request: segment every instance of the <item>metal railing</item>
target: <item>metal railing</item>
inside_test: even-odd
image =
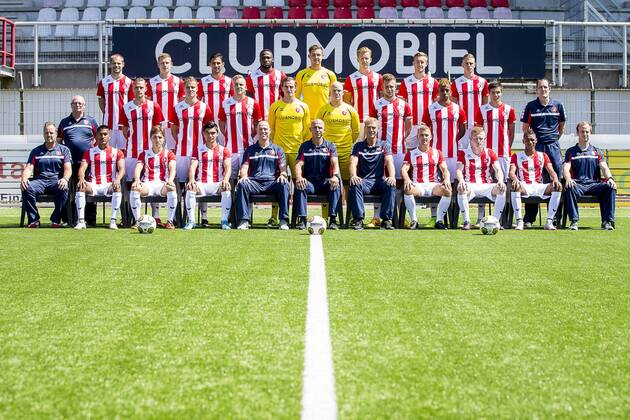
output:
[[[14,76],[15,58],[15,27],[14,22],[1,16],[0,18],[0,24],[1,28],[0,39],[0,74],[5,74],[12,77]]]
[[[83,21],[67,22],[16,22],[17,31],[16,38],[17,67],[33,68],[35,76],[33,83],[34,87],[39,87],[39,69],[43,66],[89,65],[97,68],[99,79],[107,72],[107,57],[111,47],[111,30],[113,26],[145,26],[150,25],[163,27],[192,25],[245,26],[251,27],[271,25],[280,26],[338,26],[342,25],[361,26],[428,26],[509,27],[541,26],[546,28],[546,68],[551,70],[554,85],[564,86],[564,70],[571,67],[577,67],[591,69],[614,69],[622,72],[622,87],[628,87],[628,22],[569,22],[538,20],[504,20],[446,19],[362,19],[332,20],[306,19],[302,20],[286,19],[270,20],[260,19],[252,20],[238,19],[234,20],[216,19],[139,19],[134,20]],[[41,36],[41,28],[45,28],[47,33],[53,32],[49,28],[64,25],[87,25],[92,24],[97,26],[97,37],[59,37]],[[568,28],[582,28],[585,35],[579,36],[569,35]],[[613,39],[604,31],[611,30],[620,31],[620,39]],[[588,33],[588,29],[603,31],[598,37]]]

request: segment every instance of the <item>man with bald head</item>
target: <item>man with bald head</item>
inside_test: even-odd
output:
[[[62,119],[58,127],[57,137],[59,142],[65,145],[70,151],[72,158],[72,173],[71,186],[73,192],[78,181],[78,172],[84,153],[93,146],[98,124],[94,117],[87,114],[85,98],[79,95],[74,95],[71,100],[71,111],[70,115]],[[96,203],[87,203],[85,209],[85,220],[88,225],[96,225]],[[73,201],[73,194],[70,195],[66,205],[76,211]],[[62,211],[62,220],[66,223],[66,211]]]

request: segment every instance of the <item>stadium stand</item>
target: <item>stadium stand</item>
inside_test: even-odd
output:
[[[134,6],[129,9],[127,16],[128,19],[146,19],[147,17],[147,12],[145,8],[144,7]]]
[[[396,7],[381,7],[379,11],[378,17],[381,19],[398,19],[399,17],[398,12]]]
[[[306,8],[297,6],[295,7],[290,7],[288,11],[287,18],[292,19],[306,19]]]
[[[311,2],[310,4],[312,8],[317,8],[321,7],[328,8],[330,4],[330,0],[311,0]]]
[[[351,8],[347,7],[336,7],[333,13],[333,19],[351,19],[352,17],[352,12]]]
[[[448,9],[447,14],[448,19],[464,19],[468,18],[464,5],[464,0],[447,0],[446,5]]]
[[[180,6],[175,8],[173,12],[173,18],[176,19],[192,19],[193,15],[192,9],[190,7],[186,6]]]
[[[97,25],[93,24],[82,24],[78,26],[77,33],[78,36],[89,37],[96,37],[98,33],[98,29]],[[101,10],[96,7],[88,7],[83,11],[82,21],[97,21],[101,20]]]
[[[44,0],[43,3],[43,7],[46,8],[58,8],[62,7],[62,0]]]
[[[173,6],[173,0],[153,0],[153,4],[152,5],[153,7],[157,7],[161,6],[163,7],[172,8]]]
[[[87,0],[87,7],[95,7],[100,9],[104,9],[106,6],[106,0]]]
[[[59,21],[64,21],[71,22],[79,20],[79,13],[78,9],[74,8],[64,8],[61,12],[59,19]],[[75,34],[75,25],[57,25],[55,31],[55,37],[73,37]]]
[[[217,4],[217,0],[198,0],[198,6],[201,7],[216,7],[218,3]]]
[[[177,0],[175,5],[178,7],[187,6],[185,7],[195,8],[195,0]]]
[[[265,19],[282,19],[284,18],[284,14],[283,7],[281,6],[272,6],[268,4],[271,2],[267,2],[267,8],[265,9],[264,16]]]
[[[375,18],[375,14],[374,9],[373,7],[358,7],[357,10],[356,18],[359,19],[371,19]]]
[[[213,7],[206,6],[202,6],[197,9],[195,17],[198,19],[214,19],[215,17],[215,11]]]
[[[118,7],[125,8],[129,6],[129,0],[110,0],[109,3],[109,7]]]
[[[151,0],[131,0],[131,6],[134,7],[134,6],[139,7],[143,7],[147,8],[151,6]]]
[[[85,0],[66,0],[64,6],[66,8],[76,8],[78,9],[83,7],[85,2],[83,1]]]
[[[350,0],[334,0],[333,3],[334,7],[337,8],[351,8],[352,6],[352,1]]]
[[[425,18],[430,19],[440,19],[444,18],[444,13],[442,9],[442,4],[441,0],[424,0],[425,14]]]
[[[419,8],[417,7],[404,7],[402,11],[401,16],[403,19],[420,19],[422,18],[422,14]]]
[[[40,10],[38,14],[37,21],[43,22],[50,21],[57,21],[57,14],[54,8],[45,8]],[[50,37],[52,34],[52,29],[50,25],[38,25],[38,35],[41,37]],[[35,32],[33,28],[33,37]]]
[[[170,18],[170,12],[168,8],[160,6],[151,9],[150,16],[151,19],[166,19]]]
[[[313,7],[311,11],[310,18],[313,19],[329,19],[330,17],[329,12],[327,7]]]
[[[244,19],[260,19],[261,17],[261,10],[257,7],[249,6],[243,8],[241,18]]]
[[[487,4],[487,0],[469,0],[469,5],[471,9],[470,14],[470,19],[489,19],[490,15]]]
[[[221,0],[221,7],[218,17],[221,19],[235,19],[239,18],[238,11],[239,4],[239,0]]]

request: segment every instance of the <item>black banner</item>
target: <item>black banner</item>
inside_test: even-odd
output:
[[[545,27],[499,28],[487,27],[342,27],[338,28],[322,27],[274,27],[237,28],[215,27],[156,28],[144,27],[114,27],[112,51],[123,55],[126,63],[125,71],[126,75],[150,77],[158,73],[155,57],[165,51],[173,57],[173,74],[199,77],[209,74],[208,57],[216,52],[221,52],[225,57],[226,75],[243,74],[258,68],[258,52],[265,47],[274,51],[275,67],[291,75],[308,66],[307,50],[311,44],[323,45],[325,58],[323,65],[343,78],[357,69],[356,50],[365,45],[373,50],[372,68],[381,73],[392,73],[400,78],[413,73],[412,58],[415,52],[422,51],[430,54],[429,70],[434,77],[462,75],[461,58],[467,52],[474,53],[477,61],[477,73],[487,78],[534,79],[543,77],[545,72]]]

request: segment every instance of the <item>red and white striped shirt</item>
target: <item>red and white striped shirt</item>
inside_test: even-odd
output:
[[[438,182],[437,174],[439,167],[444,161],[442,153],[438,150],[429,147],[427,151],[423,152],[418,148],[409,151],[405,154],[404,163],[410,165],[411,171],[411,178],[412,182],[421,183],[434,182]]]
[[[203,141],[202,137],[203,125],[214,120],[211,109],[202,101],[197,101],[194,105],[190,105],[185,101],[181,101],[175,107],[172,114],[169,117],[169,121],[178,127],[178,136],[176,150],[176,156],[192,156],[195,151]]]
[[[97,90],[97,97],[104,99],[103,124],[108,126],[111,129],[118,129],[120,117],[123,111],[124,104],[133,99],[134,95],[132,87],[132,80],[124,75],[116,81],[110,74],[99,82]]]
[[[517,169],[517,174],[520,181],[527,184],[538,183],[542,183],[542,172],[550,162],[548,155],[546,153],[537,151],[530,157],[523,151],[522,151],[512,155],[511,160],[511,164],[515,165]]]
[[[160,75],[158,75],[150,79],[147,87],[146,96],[158,104],[161,109],[164,116],[168,116],[177,103],[183,99],[185,95],[183,80],[177,76],[171,75],[166,79],[162,79]]]
[[[177,160],[172,151],[164,149],[159,153],[155,153],[151,147],[147,150],[141,152],[138,158],[138,162],[142,162],[143,166],[143,173],[142,182],[146,182],[157,181],[166,182],[169,175],[169,167],[168,169],[169,162]]]
[[[224,160],[232,158],[229,149],[217,143],[211,150],[204,144],[200,146],[200,147],[193,156],[193,158],[198,160],[197,176],[196,178],[197,182],[207,183],[212,182],[219,182],[224,178],[223,169]]]
[[[487,80],[477,75],[475,75],[473,79],[469,79],[462,75],[452,82],[452,96],[457,103],[464,109],[468,123],[467,132],[474,127],[475,121],[475,117],[481,106],[482,102],[482,98],[488,96],[488,84]]]
[[[127,140],[127,145],[126,149],[127,157],[137,158],[142,151],[149,148],[150,140],[150,132],[152,127],[160,124],[164,119],[160,106],[155,102],[147,100],[142,105],[136,105],[133,100],[125,104],[121,118],[121,125],[130,128],[129,136]]]
[[[236,101],[233,96],[225,100],[219,110],[219,120],[225,122],[225,134],[226,140],[225,144],[231,153],[235,153],[242,154],[246,148],[250,145],[254,132],[254,128],[262,116],[258,103],[253,99],[246,96],[240,101]]]
[[[378,118],[379,126],[379,131],[378,136],[379,140],[388,142],[391,146],[392,155],[404,153],[405,120],[411,117],[411,111],[409,105],[402,99],[397,97],[392,101],[382,98],[378,99],[374,106],[374,110],[370,116]]]
[[[508,127],[516,121],[516,117],[514,109],[510,106],[506,104],[502,104],[496,108],[488,103],[481,106],[480,110],[475,117],[475,124],[484,127],[487,137],[487,147],[495,151],[499,157],[509,157],[511,154]]]
[[[233,95],[232,79],[229,77],[222,74],[220,78],[216,79],[211,75],[207,75],[200,80],[198,84],[198,98],[207,104],[213,112],[214,120],[217,124],[219,120],[218,116],[220,108],[224,101],[228,98]]]
[[[117,172],[117,161],[124,159],[124,155],[122,151],[116,148],[109,146],[103,150],[96,146],[85,151],[82,160],[87,162],[90,168],[90,171],[88,177],[88,182],[94,182],[99,185],[104,184],[111,183],[115,177]]]
[[[427,125],[432,128],[432,147],[441,151],[446,158],[453,158],[457,156],[457,151],[458,123],[466,123],[466,116],[462,108],[455,103],[451,102],[448,106],[443,106],[437,102],[433,102],[423,116],[423,122]]]
[[[281,97],[281,83],[286,77],[284,72],[274,69],[267,73],[262,72],[261,69],[258,69],[248,75],[246,79],[246,87],[247,91],[259,105],[263,114],[263,119],[267,120],[269,110],[272,104]]]
[[[359,119],[362,124],[365,118],[373,114],[375,104],[379,97],[379,93],[383,88],[381,75],[370,70],[367,76],[357,71],[348,76],[345,80],[344,85],[344,90],[350,93],[352,98],[352,104],[359,114]]]
[[[485,184],[494,182],[492,176],[493,169],[492,167],[493,163],[497,161],[497,156],[494,151],[486,148],[478,155],[474,154],[471,148],[458,151],[458,166],[462,171],[466,182],[471,183]]]
[[[438,81],[427,74],[421,79],[417,79],[414,73],[401,81],[397,95],[403,97],[409,104],[412,112],[413,120],[413,125],[417,125],[421,122],[425,111],[435,100],[438,94]]]

